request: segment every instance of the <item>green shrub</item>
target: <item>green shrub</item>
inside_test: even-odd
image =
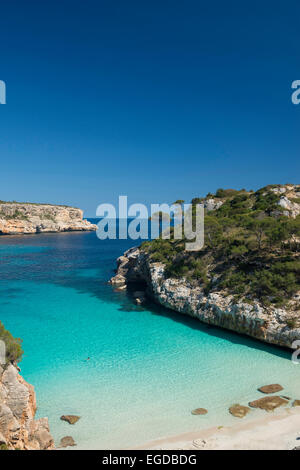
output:
[[[5,343],[6,353],[6,361],[7,363],[12,362],[18,362],[21,360],[23,353],[22,346],[22,340],[19,338],[14,338],[9,331],[5,329],[4,325],[0,322],[0,340],[1,340]]]
[[[167,276],[176,278],[185,277],[204,287],[206,294],[211,289],[227,289],[229,293],[238,298],[246,298],[251,302],[258,299],[266,305],[271,303],[278,306],[286,304],[300,288],[300,215],[293,219],[282,216],[278,217],[278,201],[280,196],[270,191],[271,185],[260,190],[255,193],[251,192],[219,189],[216,194],[225,200],[219,209],[206,213],[204,226],[205,234],[205,247],[199,252],[192,253],[185,251],[185,240],[163,240],[159,238],[153,241],[143,243],[141,247],[148,253],[153,261],[165,263]],[[192,205],[199,203],[200,199],[196,198],[192,200]],[[274,208],[277,215],[273,216]],[[208,197],[215,197],[209,193]]]
[[[272,192],[267,190],[266,188],[261,189],[255,193],[256,199],[255,205],[254,206],[254,210],[264,211],[270,214],[270,212],[276,209],[277,211],[279,208],[278,203],[280,199],[280,196]]]
[[[237,192],[238,194],[238,190],[232,189],[227,189],[219,188],[216,192],[215,197],[220,198],[225,198],[234,196]]]
[[[294,329],[297,328],[298,323],[298,319],[296,318],[291,318],[289,319],[288,319],[286,323],[287,323],[287,325],[290,329]]]
[[[17,209],[16,209],[13,214],[9,215],[4,215],[2,216],[6,219],[12,220],[10,219],[27,220],[28,220],[28,216],[27,216],[21,211]]]

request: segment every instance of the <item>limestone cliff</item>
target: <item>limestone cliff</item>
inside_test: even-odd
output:
[[[223,291],[215,291],[205,294],[202,287],[196,287],[185,278],[177,279],[165,277],[165,268],[162,263],[152,262],[150,257],[138,248],[133,248],[124,253],[118,260],[118,267],[116,275],[111,279],[110,283],[118,288],[123,288],[127,285],[144,282],[148,296],[163,306],[198,319],[202,322],[234,331],[238,333],[244,334],[265,342],[285,347],[291,348],[293,341],[300,339],[300,327],[296,328],[289,321],[294,315],[286,308],[265,307],[257,301],[250,304],[242,301],[235,301],[234,297]],[[299,302],[300,294],[290,301]]]
[[[83,211],[79,209],[71,207],[46,204],[18,203],[12,202],[13,203],[0,202],[0,234],[26,234],[46,232],[82,231],[87,231],[96,230],[97,226],[83,219]]]
[[[0,448],[26,450],[49,450],[54,449],[54,442],[49,430],[48,419],[46,418],[34,419],[36,411],[36,398],[33,386],[27,383],[20,374],[17,366],[10,364],[4,367],[0,367]]]
[[[214,194],[209,193],[205,198],[195,198],[191,201],[192,205],[202,203],[205,209],[204,228],[205,243],[203,249],[197,252],[186,251],[184,239],[164,239],[160,237],[155,240],[144,242],[140,248],[131,249],[119,258],[117,274],[110,282],[117,287],[123,289],[129,284],[144,282],[148,295],[162,305],[178,312],[192,316],[204,322],[250,336],[269,343],[291,348],[294,341],[300,339],[300,185],[285,184],[287,185],[270,185],[255,191],[220,189]],[[142,296],[134,295],[139,304],[143,302]]]

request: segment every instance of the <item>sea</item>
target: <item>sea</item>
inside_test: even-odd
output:
[[[222,329],[205,325],[196,320],[161,307],[150,302],[142,307],[136,305],[130,294],[114,289],[108,282],[116,267],[116,259],[127,249],[138,244],[140,240],[99,240],[94,232],[68,232],[0,237],[0,319],[14,336],[22,338],[24,353],[20,366],[23,377],[35,387],[38,405],[37,417],[48,417],[51,431],[57,445],[63,436],[72,435],[79,449],[126,449],[144,445],[153,440],[210,427],[231,425],[239,420],[229,414],[228,407],[237,403],[244,405],[262,395],[256,388],[271,383],[280,383],[284,388],[284,395],[300,399],[300,366],[293,364],[290,352]],[[70,425],[59,418],[67,413],[82,417],[75,425]],[[190,411],[199,407],[206,408],[209,412],[203,416],[193,416]],[[245,419],[252,419],[265,411],[254,410]]]

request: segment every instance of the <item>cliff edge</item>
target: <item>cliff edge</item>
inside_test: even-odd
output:
[[[185,240],[159,238],[145,242],[138,248],[131,249],[118,259],[117,274],[111,279],[110,283],[121,290],[130,284],[137,291],[135,296],[138,304],[143,302],[142,285],[149,297],[165,307],[196,318],[203,322],[247,335],[265,342],[285,347],[292,348],[293,342],[300,339],[300,185],[270,185],[255,192],[243,190],[219,189],[214,195],[209,193],[205,198],[195,198],[191,204],[203,203],[205,210],[204,228],[205,242],[203,249],[195,252],[185,251]]]
[[[83,211],[77,208],[62,206],[43,204],[8,202],[0,202],[0,235],[9,234],[27,234],[47,232],[82,231],[89,231],[96,230],[97,226],[83,219]]]
[[[0,366],[0,449],[17,450],[50,450],[54,449],[54,441],[50,433],[47,418],[34,419],[36,411],[36,398],[33,386],[27,383],[22,377],[17,366],[9,363],[7,366]]]
[[[222,290],[205,293],[202,287],[197,287],[185,278],[177,279],[167,277],[165,267],[162,263],[152,262],[148,255],[138,248],[132,248],[126,252],[118,260],[117,274],[109,282],[117,288],[122,288],[132,285],[144,283],[147,296],[159,304],[174,311],[194,317],[204,323],[216,326],[249,336],[262,341],[284,347],[291,348],[294,341],[300,339],[300,328],[293,325],[294,312],[286,308],[277,308],[273,306],[266,307],[257,301],[250,304],[241,300],[237,301],[233,295],[229,295]],[[299,295],[293,300],[298,301]]]

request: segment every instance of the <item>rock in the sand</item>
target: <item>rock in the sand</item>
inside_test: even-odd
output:
[[[197,439],[193,441],[193,446],[197,448],[203,448],[207,445],[207,441],[203,439]]]
[[[76,444],[74,440],[71,436],[67,436],[63,437],[60,441],[60,447],[65,447],[63,448],[70,446],[76,446]]]
[[[269,385],[263,386],[258,389],[259,391],[265,394],[269,394],[278,392],[283,390],[283,387],[279,384],[273,384]]]
[[[229,408],[229,412],[234,416],[240,418],[242,418],[246,416],[250,410],[250,408],[246,406],[244,406],[237,404],[238,405],[234,405]]]
[[[208,411],[206,409],[202,408],[196,408],[198,409],[194,409],[191,413],[194,415],[203,415],[207,414]]]
[[[208,440],[203,439],[199,438],[201,439],[195,439],[193,442],[193,446],[198,449],[212,449],[215,445],[216,440],[212,438],[211,438]]]
[[[300,400],[297,399],[296,401],[295,399],[292,405],[293,407],[300,406]]]
[[[262,409],[268,411],[272,411],[277,408],[284,405],[288,404],[288,401],[278,396],[273,396],[271,397],[266,397],[253,401],[249,403],[249,406],[253,408],[257,408]]]
[[[60,419],[69,423],[70,424],[75,424],[80,418],[80,416],[72,415],[62,415]]]

